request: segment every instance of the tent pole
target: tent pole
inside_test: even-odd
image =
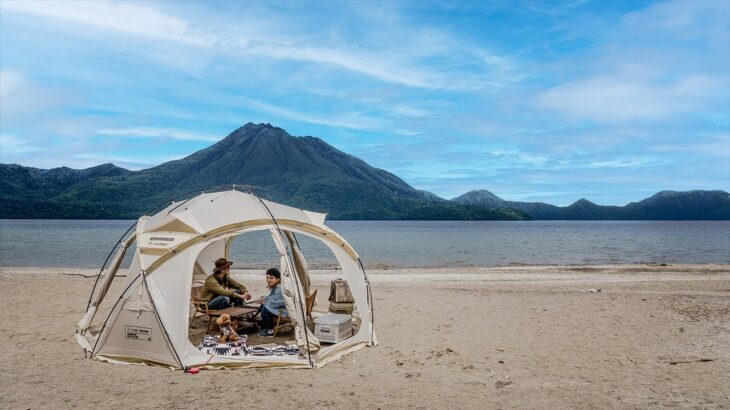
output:
[[[358,263],[360,267],[364,277],[366,284],[368,302],[370,313],[370,343],[373,344],[374,340],[374,310],[373,305],[371,285],[370,283],[364,267],[360,258],[358,258]]]
[[[287,241],[290,245],[290,249],[294,260],[299,260],[301,255],[300,265],[301,263],[303,268],[306,261],[293,231],[285,231]],[[295,269],[297,274],[304,289],[303,293],[306,300],[311,294],[311,280],[309,277],[308,268],[305,268],[305,272],[298,272],[299,266],[295,263]],[[308,282],[304,282],[303,278],[307,278]]]
[[[192,197],[180,202],[178,205],[168,211],[168,214],[173,211],[177,209],[186,203],[193,199],[197,197],[197,196],[193,197]],[[179,198],[180,196],[187,195],[194,192],[200,192],[199,196],[204,194],[206,190],[194,190],[196,191],[191,191],[187,193],[181,195],[175,198]]]
[[[178,195],[174,197],[155,206],[143,215],[149,215],[160,207],[168,202],[172,203],[177,199],[193,193],[200,192],[201,194],[211,190],[230,187],[230,190],[234,190],[238,191],[237,187],[248,187],[252,188],[268,190],[274,192],[278,192],[278,191],[266,189],[266,188],[248,185],[230,184],[224,185],[219,185],[206,188],[202,189],[197,189],[186,192]],[[181,205],[196,197],[191,197],[181,202],[181,203],[169,212],[176,209]]]
[[[136,225],[138,221],[135,221],[120,238],[111,250],[107,256],[104,262],[101,267],[99,272],[96,276],[96,279],[87,303],[86,311],[88,311],[96,288],[100,279],[101,275],[109,260],[114,251],[124,238]]]
[[[312,362],[310,344],[308,338],[308,330],[306,326],[306,313],[302,306],[302,301],[300,298],[299,303],[299,308],[302,319],[302,325],[304,329],[304,335],[307,351],[308,361],[310,365],[310,369],[314,367]],[[252,193],[252,195],[258,199],[260,203],[269,215],[276,228],[280,241],[286,246],[286,242],[284,241],[284,237],[276,219],[271,211],[261,198]],[[294,278],[294,282],[297,289],[297,294],[299,295],[303,294],[298,281],[298,273],[287,248],[285,249],[288,262],[291,268]]]

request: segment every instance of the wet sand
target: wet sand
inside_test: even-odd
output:
[[[368,271],[373,285],[378,347],[363,349],[321,369],[204,371],[196,375],[150,366],[115,365],[86,359],[73,338],[74,327],[82,315],[94,279],[76,275],[95,275],[94,269],[56,268],[0,268],[0,296],[5,307],[0,324],[0,342],[4,346],[0,368],[0,408],[88,408],[101,406],[116,408],[328,407],[343,408],[643,408],[658,406],[705,408],[730,408],[730,265],[625,265],[621,266],[541,266],[493,268],[400,269]],[[314,271],[313,282],[319,290],[319,303],[315,310],[326,310],[329,281],[338,273]],[[264,293],[260,273],[234,271],[255,294]]]

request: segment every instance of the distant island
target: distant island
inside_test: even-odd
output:
[[[390,172],[370,166],[362,160],[338,150],[316,137],[293,137],[282,129],[268,124],[248,123],[213,145],[180,160],[171,161],[148,169],[133,172],[108,163],[79,171],[64,167],[45,170],[13,164],[0,164],[0,219],[135,219],[155,206],[183,193],[234,184],[253,186],[252,190],[264,198],[310,210],[328,213],[330,219],[349,220],[507,220],[562,219],[730,219],[730,194],[720,191],[662,192],[646,200],[621,207],[600,206],[583,199],[568,207],[558,207],[548,204],[505,201],[486,191],[473,191],[452,200],[443,199],[431,193],[415,189]]]

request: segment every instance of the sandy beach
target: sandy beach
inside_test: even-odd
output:
[[[94,279],[77,275],[95,275],[95,269],[57,268],[0,268],[0,296],[5,307],[0,324],[0,342],[4,346],[0,368],[0,408],[221,408],[225,407],[290,408],[644,408],[658,406],[702,408],[730,408],[730,265],[621,265],[617,266],[551,266],[370,270],[375,304],[375,327],[380,346],[364,349],[317,370],[241,370],[203,371],[196,375],[150,366],[116,365],[86,359],[73,338],[75,326],[82,314]],[[329,281],[338,273],[315,271],[311,273],[320,295],[317,310],[326,310]],[[264,292],[260,273],[233,271],[258,295]]]

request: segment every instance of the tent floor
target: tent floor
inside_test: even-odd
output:
[[[254,346],[270,344],[281,345],[286,345],[295,344],[293,329],[289,326],[283,326],[277,337],[261,337],[257,336],[257,329],[244,321],[244,328],[237,333],[248,336],[248,346]],[[218,335],[218,329],[207,332],[207,319],[201,317],[194,320],[189,330],[188,337],[191,343],[196,346],[201,342],[206,334]],[[360,326],[359,320],[355,319],[353,324],[354,328],[354,333],[356,333]]]
[[[294,344],[294,333],[290,326],[283,327],[282,329],[276,337],[261,337],[257,336],[257,329],[246,322],[244,325],[249,325],[238,332],[240,334],[245,334],[248,338],[248,345],[275,344],[279,345],[290,344]],[[207,330],[207,320],[196,318],[189,330],[188,336],[191,343],[197,346],[206,334],[218,335],[217,329],[209,332]]]

